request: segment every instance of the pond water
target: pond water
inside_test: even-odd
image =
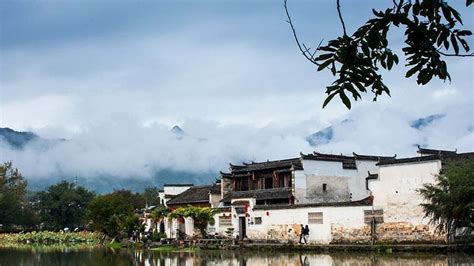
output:
[[[91,248],[37,248],[0,248],[0,266],[13,265],[105,265],[159,265],[236,265],[240,266],[247,265],[303,266],[310,265],[437,265],[474,265],[474,254],[455,253],[450,254],[404,253],[391,254],[383,253],[330,253],[326,254],[316,253],[293,253],[248,251],[244,252],[222,251],[164,252],[121,249]]]

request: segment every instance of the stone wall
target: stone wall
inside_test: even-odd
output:
[[[387,223],[377,224],[375,231],[375,239],[376,243],[390,243],[394,244],[399,243],[445,243],[445,236],[440,234],[435,233],[429,225],[423,224],[414,225],[407,222],[389,222]],[[360,228],[346,228],[339,226],[332,226],[331,229],[332,243],[336,243],[340,244],[345,243],[370,243],[372,238],[370,225],[366,225]]]

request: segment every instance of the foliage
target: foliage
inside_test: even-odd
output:
[[[46,231],[38,232],[33,231],[28,233],[8,234],[0,234],[0,243],[29,243],[33,244],[35,243],[44,244],[67,243],[93,243],[98,244],[100,240],[101,235],[97,233],[89,232],[71,232],[67,233]]]
[[[153,220],[154,221],[156,222],[167,216],[169,212],[165,206],[161,206],[152,211],[152,212],[150,216]]]
[[[157,242],[164,238],[168,238],[167,237],[166,233],[154,232],[152,236],[152,240],[155,242]]]
[[[384,93],[390,96],[390,89],[384,84],[380,69],[391,70],[393,66],[399,63],[399,57],[389,48],[388,33],[394,27],[403,27],[405,31],[405,46],[402,50],[406,58],[406,64],[409,68],[406,74],[407,79],[417,73],[417,84],[426,85],[434,76],[442,80],[450,80],[446,62],[442,58],[446,56],[470,56],[474,54],[460,55],[460,48],[469,53],[470,48],[465,38],[471,35],[471,31],[457,28],[463,24],[460,13],[445,1],[433,0],[393,0],[394,6],[383,11],[373,10],[374,17],[361,26],[350,37],[346,32],[344,21],[341,14],[339,0],[337,0],[338,13],[343,27],[343,35],[312,51],[304,45],[299,43],[296,33],[290,18],[285,0],[285,9],[297,43],[304,56],[311,62],[317,66],[317,71],[328,69],[336,79],[326,90],[327,97],[323,104],[323,108],[338,94],[346,108],[351,109],[351,101],[346,94],[350,93],[355,100],[361,99],[361,93],[366,93],[369,89],[374,95],[374,101]],[[470,6],[473,0],[466,0],[466,6]],[[451,48],[455,54],[448,54]]]
[[[133,209],[137,209],[136,210],[144,208],[146,204],[144,196],[138,193],[134,193],[129,190],[121,189],[122,190],[117,190],[112,193],[112,195],[117,195],[121,197],[128,202],[133,206]]]
[[[11,230],[15,227],[26,228],[30,228],[37,223],[36,215],[34,213],[26,198],[26,191],[27,183],[26,181],[18,170],[13,168],[11,162],[6,162],[2,165],[0,165],[0,223],[1,225],[0,230]]]
[[[426,201],[426,203],[421,204],[427,217],[431,218],[431,222],[435,224],[440,232],[448,234],[448,240],[454,233],[468,235],[473,232],[474,222],[474,159],[460,159],[456,160],[451,160],[447,162],[442,173],[436,176],[436,184],[426,184],[418,191]]]
[[[160,199],[159,196],[159,189],[156,187],[148,187],[147,189],[146,187],[143,193],[143,197],[148,205],[151,206],[156,206],[161,205]]]
[[[215,210],[211,208],[207,207],[197,207],[190,205],[186,207],[182,207],[178,208],[169,214],[168,217],[172,218],[185,217],[189,217],[193,219],[194,225],[201,232],[202,236],[206,235],[205,231],[208,224],[214,224],[214,218]]]
[[[127,197],[120,193],[112,193],[112,194],[96,196],[90,203],[87,209],[87,217],[90,221],[93,229],[104,233],[109,236],[114,237],[124,233],[130,235],[132,231],[138,228],[138,217],[134,212],[134,207]]]
[[[40,214],[41,220],[46,228],[56,230],[68,227],[72,230],[83,225],[85,212],[87,206],[94,196],[94,193],[87,190],[85,188],[66,181],[63,181],[57,184],[52,185],[45,191],[39,192],[36,197],[38,204],[37,208]]]

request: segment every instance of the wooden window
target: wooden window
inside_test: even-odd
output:
[[[271,177],[266,177],[265,180],[265,189],[268,189],[273,188],[273,178]]]
[[[308,224],[323,224],[323,212],[311,212],[309,213],[308,214]]]
[[[229,214],[229,216],[219,216],[219,226],[224,227],[231,227],[232,225],[232,218]]]
[[[245,191],[249,190],[249,182],[248,178],[245,178],[241,180],[241,184],[240,189],[241,191]]]
[[[279,183],[279,187],[285,187],[285,177],[283,176],[279,176],[278,179]]]
[[[324,182],[322,188],[324,193],[325,192],[327,191],[327,184],[325,183]]]
[[[380,210],[364,210],[364,222],[369,224],[373,221],[371,220],[374,219],[376,223],[383,223],[383,209],[378,209]]]

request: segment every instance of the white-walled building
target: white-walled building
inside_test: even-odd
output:
[[[228,227],[230,217],[235,237],[266,240],[297,241],[302,223],[310,228],[309,242],[322,244],[333,243],[367,243],[372,241],[389,242],[437,243],[445,241],[445,236],[436,233],[420,206],[423,201],[417,190],[427,183],[433,183],[435,175],[439,174],[446,159],[474,158],[474,153],[464,153],[458,154],[454,151],[431,150],[419,148],[417,157],[397,159],[393,157],[384,157],[353,154],[349,156],[314,153],[291,159],[230,166],[230,173],[221,173],[222,201],[231,211],[223,212],[218,219],[222,219]]]
[[[163,189],[164,190],[159,191],[159,196],[161,205],[167,206],[167,201],[174,197],[175,196],[185,191],[191,187],[193,187],[193,184],[164,184]]]

